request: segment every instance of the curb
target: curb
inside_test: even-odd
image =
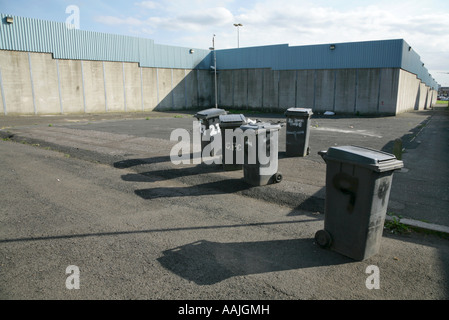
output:
[[[402,224],[406,225],[410,227],[429,231],[433,232],[442,233],[449,235],[449,227],[441,225],[434,224],[420,221],[407,218],[399,218],[398,222]],[[394,217],[390,216],[387,215],[385,220],[388,221],[394,221],[395,218],[397,219],[398,217]]]

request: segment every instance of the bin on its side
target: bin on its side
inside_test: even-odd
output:
[[[244,162],[243,166],[244,176],[244,180],[251,185],[258,186],[281,182],[282,178],[282,174],[278,170],[278,139],[272,141],[272,137],[275,138],[274,134],[278,134],[280,129],[280,125],[273,125],[269,123],[257,123],[255,124],[247,124],[240,127],[242,129],[244,136]],[[267,163],[261,160],[259,153],[265,155],[268,159]]]
[[[394,171],[403,167],[403,162],[396,159],[394,155],[373,149],[355,146],[330,147],[327,151],[319,152],[327,164],[326,175],[326,190],[324,230],[319,230],[315,235],[315,239],[320,246],[331,249],[355,260],[365,260],[379,252],[385,218],[387,209]]]
[[[200,121],[201,125],[201,153],[203,153],[204,148],[211,143],[214,138],[214,136],[220,133],[219,120],[219,116],[227,114],[226,110],[215,108],[210,108],[198,112],[193,116]],[[214,156],[212,153],[210,156]]]
[[[309,121],[310,118],[313,114],[312,109],[306,108],[290,108],[286,110],[285,115],[287,117],[286,136],[286,156],[299,156],[303,157],[309,154],[309,134],[310,130]]]
[[[237,153],[239,152],[243,153],[243,144],[233,134],[230,141],[226,141],[226,130],[234,130],[247,123],[246,117],[242,114],[232,114],[228,115],[220,115],[219,118],[221,131],[222,141],[222,159],[223,169],[226,171],[237,170],[241,170],[243,166],[243,163],[237,164]],[[229,154],[232,154],[231,159],[229,159]]]

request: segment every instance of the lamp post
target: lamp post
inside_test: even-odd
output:
[[[216,35],[214,33],[212,41],[213,46],[210,48],[209,49],[213,51],[214,57],[214,77],[215,95],[215,108],[218,108],[217,91],[217,71],[216,60],[215,43],[215,37]]]
[[[238,49],[239,47],[239,27],[244,26],[240,23],[234,23],[234,26],[237,27],[238,39]]]

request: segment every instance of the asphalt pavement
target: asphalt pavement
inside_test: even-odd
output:
[[[401,159],[404,163],[404,168],[394,173],[388,213],[402,219],[403,223],[449,233],[449,168],[446,163],[449,156],[449,117],[447,107],[437,107],[431,110],[417,111],[401,114],[395,117],[357,117],[313,115],[309,121],[310,129],[310,154],[305,157],[287,157],[285,153],[285,116],[281,114],[263,114],[241,111],[248,119],[281,124],[279,135],[279,170],[284,175],[282,183],[258,189],[256,196],[272,201],[323,213],[324,208],[326,164],[317,152],[334,146],[355,145],[393,153],[395,139],[400,139],[402,146]],[[169,153],[175,142],[170,141],[170,135],[175,129],[182,128],[192,132],[192,122],[195,111],[153,112],[149,113],[77,115],[67,116],[25,116],[0,118],[0,134],[5,138],[50,146],[55,149],[64,151],[75,157],[90,159],[118,166],[122,160],[125,166],[134,167],[133,163],[157,162],[160,167],[159,174],[184,178],[180,172],[165,169],[181,169],[182,166],[170,164]],[[184,170],[188,176],[212,171],[224,182],[228,177],[239,178],[243,172],[223,172],[219,165],[186,166]],[[217,183],[218,190],[226,185]]]
[[[226,172],[217,164],[196,163],[176,165],[170,161],[170,151],[177,141],[170,141],[170,134],[179,127],[192,132],[193,111],[159,112],[128,114],[29,116],[0,116],[2,175],[6,188],[2,195],[2,225],[0,229],[1,265],[0,297],[7,299],[210,299],[447,299],[449,271],[447,237],[449,225],[448,166],[449,110],[439,106],[431,110],[409,112],[395,117],[357,117],[313,115],[310,121],[310,154],[305,157],[288,157],[285,152],[285,115],[241,111],[247,118],[280,124],[279,145],[279,170],[284,175],[281,183],[252,187],[243,181],[241,170]],[[313,238],[316,231],[323,227],[324,213],[326,164],[318,153],[333,146],[356,145],[392,153],[396,139],[401,139],[404,168],[395,172],[387,212],[390,220],[397,215],[401,223],[415,228],[412,233],[397,234],[385,229],[380,253],[366,261],[356,262],[339,254],[318,247]],[[57,273],[61,265],[80,265],[85,290],[70,290],[56,284],[67,275]],[[372,265],[379,266],[382,275],[381,290],[367,289],[365,268]]]

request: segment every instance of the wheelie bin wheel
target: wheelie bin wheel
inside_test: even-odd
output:
[[[332,240],[331,235],[325,230],[318,230],[315,235],[315,239],[318,245],[323,248],[328,248],[331,246]]]
[[[281,182],[283,177],[282,174],[283,173],[277,172],[275,175],[275,182],[277,183]]]

